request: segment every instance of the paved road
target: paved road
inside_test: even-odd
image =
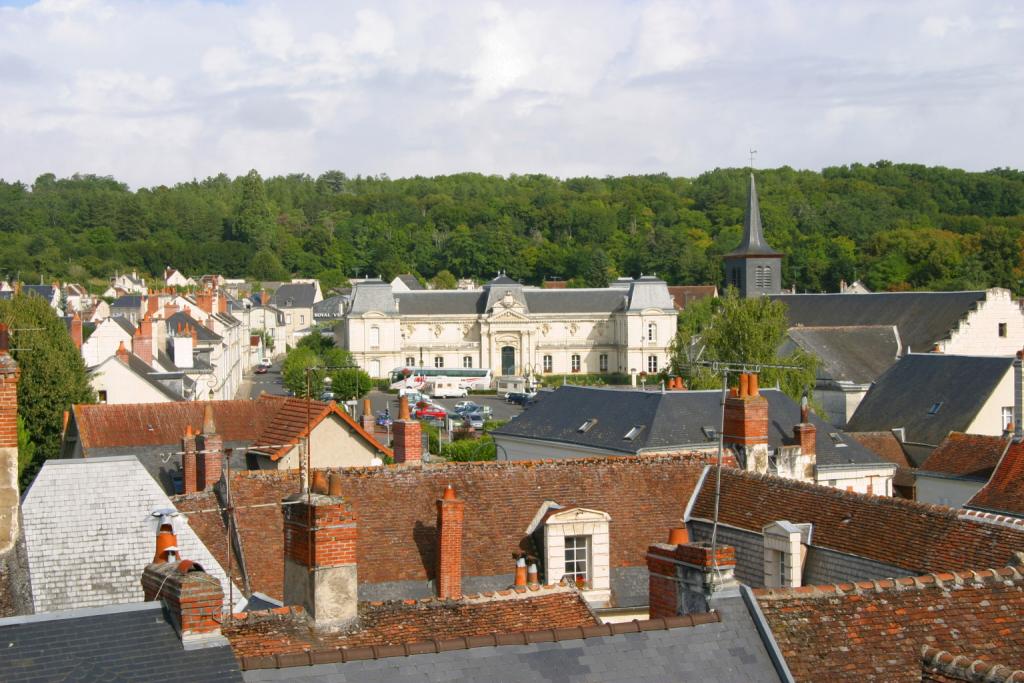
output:
[[[237,399],[257,399],[262,392],[274,395],[288,395],[281,382],[280,363],[275,363],[268,373],[262,375],[249,372],[243,376],[243,380],[236,395]]]

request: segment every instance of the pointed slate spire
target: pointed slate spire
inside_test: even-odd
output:
[[[747,204],[745,209],[743,238],[739,246],[726,256],[761,255],[779,255],[767,242],[764,237],[755,179],[751,172]]]

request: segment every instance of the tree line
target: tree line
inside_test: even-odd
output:
[[[272,280],[293,276],[317,277],[329,288],[357,275],[392,276],[406,271],[451,284],[452,276],[488,279],[499,270],[530,284],[557,277],[575,286],[600,286],[617,276],[656,273],[673,284],[720,283],[721,256],[739,243],[747,186],[746,169],[716,169],[691,179],[659,175],[560,179],[542,175],[489,176],[470,173],[426,178],[350,177],[341,172],[261,178],[255,171],[233,179],[225,175],[133,191],[113,178],[81,174],[61,179],[47,173],[31,184],[0,181],[0,227],[6,247],[0,254],[0,276],[32,282],[60,279],[98,283],[115,271],[136,268],[152,277],[169,264],[187,273]],[[836,291],[840,280],[862,279],[873,290],[961,289],[1002,286],[1021,293],[1024,222],[1024,172],[1006,169],[977,172],[881,161],[805,172],[783,167],[756,171],[767,240],[786,255],[782,282],[801,291]]]

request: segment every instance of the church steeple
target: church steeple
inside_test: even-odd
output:
[[[753,173],[751,173],[746,209],[745,209],[743,237],[739,246],[724,256],[726,273],[726,286],[735,286],[743,297],[776,294],[781,292],[781,260],[783,255],[773,250],[764,237],[756,185]]]

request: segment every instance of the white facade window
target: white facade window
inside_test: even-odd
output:
[[[564,553],[565,557],[564,576],[569,580],[579,585],[587,585],[590,579],[589,569],[590,565],[590,536],[566,536],[565,540]]]
[[[607,372],[608,368],[608,354],[600,354],[599,359],[599,368],[601,372]]]
[[[473,368],[473,360],[471,356],[463,356],[463,368]]]
[[[799,587],[802,582],[802,568],[807,545],[811,535],[811,524],[794,524],[784,520],[780,520],[766,525],[762,529],[764,548],[764,576],[765,586],[769,588],[788,587]]]
[[[369,332],[369,344],[371,348],[379,348],[380,344],[380,328],[377,326],[371,326]]]
[[[655,354],[647,357],[647,369],[648,373],[658,373],[658,358]]]
[[[544,355],[543,358],[543,372],[548,373],[552,372],[553,364],[553,360],[551,355]]]
[[[406,366],[411,367],[415,367],[416,365],[416,361],[414,357],[407,357],[406,356],[405,361]]]
[[[657,342],[657,324],[652,322],[647,324],[647,342]]]
[[[579,354],[573,354],[571,357],[571,372],[579,372],[581,367],[581,359]]]
[[[304,314],[300,314],[299,319],[300,324],[305,324],[305,318]]]
[[[1013,422],[1013,406],[1005,406],[1001,408],[1002,422],[1002,427],[1005,431]]]
[[[288,313],[287,315],[286,313],[286,324],[291,324],[292,322],[292,314]]]
[[[377,378],[381,376],[381,364],[379,360],[372,360],[370,363],[370,373],[369,373],[372,377]]]
[[[444,360],[443,356],[434,356],[434,368],[444,368]]]

